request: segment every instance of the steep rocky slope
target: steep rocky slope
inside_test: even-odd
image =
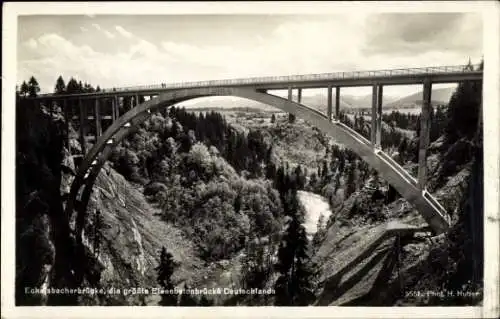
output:
[[[61,164],[63,156],[64,121],[56,117],[52,118],[48,113],[32,104],[17,105],[16,132],[16,282],[16,305],[34,305],[48,303],[48,296],[40,294],[24,294],[25,287],[46,287],[50,285],[52,280],[58,280],[68,276],[69,270],[69,261],[67,256],[55,253],[67,250],[70,242],[68,221],[64,219],[63,210],[59,186],[61,181]]]
[[[438,152],[440,145],[439,140],[429,149],[434,153],[429,156],[428,165],[432,176],[429,185],[430,189],[451,215],[452,227],[448,233],[432,238],[427,231],[423,218],[401,198],[387,205],[380,201],[373,201],[374,191],[366,186],[352,195],[331,216],[327,233],[315,255],[315,260],[320,266],[320,288],[316,305],[353,305],[374,306],[447,304],[454,305],[475,305],[482,299],[482,288],[477,283],[481,281],[482,239],[481,230],[482,212],[480,205],[482,199],[477,188],[481,184],[482,176],[481,158],[477,155],[474,160],[457,166],[455,172],[445,172],[451,158],[456,156],[453,151],[461,148],[462,141],[457,142],[451,149],[452,154],[446,153],[443,160],[439,158]],[[392,236],[388,231],[395,223],[407,230]],[[475,278],[456,280],[458,276],[476,276]],[[473,296],[459,296],[460,292],[473,292]],[[362,254],[374,241],[378,241],[375,245]],[[455,284],[459,282],[466,282],[462,287]],[[472,233],[476,233],[476,238],[470,238]],[[427,294],[419,296],[417,292]]]
[[[174,282],[182,282],[194,277],[202,266],[202,262],[196,257],[193,247],[189,239],[182,235],[180,230],[160,220],[157,214],[157,209],[151,206],[145,199],[141,191],[126,181],[124,177],[106,165],[100,173],[93,190],[93,194],[89,203],[87,223],[85,227],[85,234],[87,247],[98,260],[96,267],[100,274],[99,285],[103,287],[125,288],[136,287],[157,287],[156,280],[157,273],[154,268],[158,266],[160,249],[164,246],[171,252],[177,265],[173,278]],[[118,295],[108,295],[100,300],[86,300],[90,303],[124,303],[132,305],[149,302],[141,296],[129,296],[125,299]],[[99,224],[96,228],[96,215],[98,211],[100,216]]]

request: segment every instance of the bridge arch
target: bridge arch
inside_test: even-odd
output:
[[[152,111],[162,108],[169,107],[177,103],[199,97],[216,96],[231,96],[244,98],[266,104],[295,115],[309,122],[336,139],[340,143],[351,149],[370,165],[422,214],[433,231],[438,234],[446,231],[449,226],[449,219],[444,210],[432,196],[419,188],[415,179],[387,155],[380,150],[375,149],[367,139],[342,123],[330,121],[323,113],[298,103],[276,96],[248,88],[226,87],[207,87],[201,88],[182,89],[166,92],[137,106],[120,117],[105,131],[92,148],[83,158],[73,182],[66,206],[66,213],[69,218],[76,207],[76,230],[77,240],[80,241],[86,214],[86,209],[92,190],[93,185],[101,169],[115,146],[131,133],[133,129],[150,117]]]

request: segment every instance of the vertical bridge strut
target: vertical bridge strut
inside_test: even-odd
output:
[[[82,153],[84,156],[87,152],[86,151],[86,142],[85,140],[87,119],[86,121],[86,107],[85,103],[83,103],[81,98],[79,98],[78,101],[80,121],[79,130],[79,136],[81,147]]]
[[[327,90],[327,117],[330,122],[332,119],[332,86],[330,85],[328,85]]]
[[[96,130],[96,138],[102,135],[101,119],[100,108],[100,102],[98,98],[96,98],[95,101],[95,112]]]
[[[372,85],[372,98],[371,119],[371,141],[372,147],[376,148],[377,142],[377,107],[378,97],[377,99],[378,89],[377,84]]]
[[[376,147],[382,149],[381,133],[382,129],[382,115],[383,95],[383,85],[379,84],[378,86],[377,95],[377,99],[376,130]]]
[[[432,111],[431,98],[432,84],[430,79],[426,79],[423,86],[423,99],[421,115],[421,122],[419,143],[418,172],[418,184],[420,189],[424,190],[425,188],[427,176],[427,149],[429,145],[430,133],[430,114]]]
[[[338,122],[340,119],[340,86],[336,86],[335,104],[335,118]]]

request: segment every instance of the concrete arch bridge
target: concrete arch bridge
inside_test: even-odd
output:
[[[35,98],[35,102],[49,105],[51,109],[54,104],[61,106],[68,123],[75,119],[79,121],[79,136],[82,147],[82,158],[67,201],[66,214],[70,217],[77,210],[76,226],[77,238],[81,236],[85,218],[86,207],[90,197],[94,183],[102,167],[111,154],[112,149],[155,111],[195,98],[213,96],[231,96],[243,98],[267,104],[306,120],[356,153],[373,168],[409,202],[419,211],[435,234],[446,232],[450,225],[449,218],[446,211],[434,197],[425,190],[426,176],[426,152],[429,141],[429,114],[431,110],[431,89],[433,83],[445,83],[482,80],[482,71],[462,66],[448,66],[411,69],[329,73],[321,74],[179,83],[104,90],[100,92],[57,95],[53,94],[41,95]],[[418,180],[416,179],[389,156],[381,150],[381,127],[383,86],[423,84],[422,121],[420,139]],[[372,86],[372,97],[371,136],[370,141],[339,121],[339,101],[341,87]],[[302,88],[326,88],[328,92],[327,114],[301,104]],[[288,99],[269,94],[267,90],[288,89]],[[85,142],[93,139],[95,143],[89,151],[85,150]],[[292,90],[298,90],[297,101],[292,100]],[[120,105],[128,110],[120,116]],[[94,129],[94,136],[87,136],[89,129]],[[106,120],[109,125],[104,131],[102,125]],[[335,105],[333,101],[332,89],[335,89]],[[145,95],[151,98],[145,102]],[[110,112],[106,113],[106,106]]]

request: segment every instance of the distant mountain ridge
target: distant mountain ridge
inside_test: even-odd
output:
[[[416,93],[402,98],[391,103],[386,106],[389,107],[393,107],[395,108],[416,106],[417,105],[422,105],[423,93],[424,92],[420,91]],[[448,104],[451,97],[455,90],[454,86],[449,88],[433,89],[431,93],[431,103],[434,105],[444,104]]]
[[[271,106],[254,101],[235,97],[210,97],[191,100],[176,105],[192,110],[201,111],[211,110],[226,111],[239,111],[266,112],[278,112],[279,110]],[[384,99],[384,108],[409,108],[421,105],[423,92],[419,92],[400,98],[392,96],[386,96]],[[363,96],[343,95],[340,96],[340,109],[349,109],[366,108],[371,107],[372,99],[371,93]],[[327,98],[325,95],[317,94],[310,96],[302,96],[302,104],[326,113]],[[448,103],[455,89],[454,87],[446,88],[433,89],[431,94],[432,104],[435,105]],[[293,100],[297,101],[297,96],[293,95]],[[333,103],[335,103],[335,96],[333,96]]]

